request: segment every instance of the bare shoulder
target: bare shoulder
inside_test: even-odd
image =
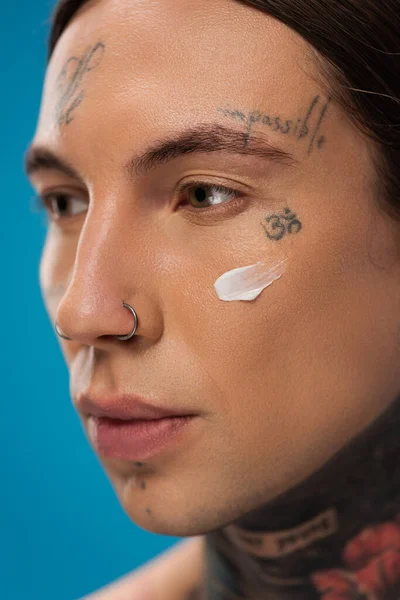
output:
[[[126,575],[103,588],[80,599],[81,600],[189,600],[192,591],[203,578],[204,559],[203,561],[204,541],[204,536],[196,536],[179,542],[165,552],[131,573]]]

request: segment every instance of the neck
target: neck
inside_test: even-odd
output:
[[[245,598],[249,600],[351,600],[399,600],[400,594],[400,396],[384,413],[359,435],[353,439],[316,473],[278,498],[227,526],[206,535],[206,570],[203,595],[208,600],[232,600]]]

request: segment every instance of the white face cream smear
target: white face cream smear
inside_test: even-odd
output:
[[[283,258],[269,265],[261,261],[256,264],[231,270],[225,273],[215,281],[214,285],[218,298],[225,301],[243,300],[246,301],[252,301],[267,287],[280,278],[283,273],[287,258]]]

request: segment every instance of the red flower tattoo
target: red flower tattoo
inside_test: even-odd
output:
[[[396,517],[394,522],[389,522],[366,528],[345,545],[342,555],[343,569],[332,569],[315,572],[311,577],[312,583],[321,594],[321,600],[397,600],[400,596],[400,512]]]

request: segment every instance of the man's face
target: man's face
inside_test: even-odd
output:
[[[177,444],[149,458],[140,466],[121,457],[99,456],[128,515],[146,530],[180,536],[208,532],[277,497],[323,465],[342,445],[375,418],[398,392],[399,382],[393,375],[398,360],[397,339],[400,288],[392,222],[379,211],[372,195],[374,176],[369,142],[364,139],[319,81],[308,44],[290,28],[260,11],[231,0],[166,0],[160,1],[102,0],[86,4],[62,35],[48,68],[35,144],[45,146],[72,165],[77,175],[42,168],[31,175],[38,194],[58,193],[62,198],[50,204],[51,214],[40,269],[41,290],[50,316],[73,341],[59,340],[71,374],[71,395],[75,405],[81,392],[139,394],[164,407],[177,407],[198,415]],[[223,301],[217,296],[213,283],[225,272],[262,261],[268,266],[286,258],[284,273],[252,301]],[[186,136],[184,154],[172,147],[156,160],[132,161],[167,137]],[[130,331],[133,317],[122,305],[123,300],[134,307],[140,320],[137,335],[126,343],[112,337]],[[282,153],[269,158],[261,145],[276,145]],[[78,413],[88,435],[88,415]],[[196,129],[198,147],[190,145]]]

